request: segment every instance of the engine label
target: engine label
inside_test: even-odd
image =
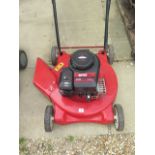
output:
[[[96,73],[94,72],[91,72],[87,73],[74,73],[74,77],[96,77]]]
[[[74,78],[74,82],[94,82],[96,80],[93,78]]]
[[[88,73],[74,73],[74,82],[94,82],[95,81],[96,73],[92,72]]]

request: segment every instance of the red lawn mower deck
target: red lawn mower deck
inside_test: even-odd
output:
[[[112,46],[107,44],[108,32],[108,21],[110,6],[110,0],[107,0],[106,11],[105,39],[104,48],[99,50],[97,54],[93,54],[89,49],[80,49],[76,51],[72,54],[68,54],[67,51],[62,50],[60,45],[58,25],[57,19],[56,6],[55,0],[52,0],[53,5],[56,33],[58,48],[53,46],[51,56],[52,63],[54,67],[50,67],[40,58],[37,59],[33,82],[38,89],[45,95],[46,95],[53,104],[53,106],[47,106],[45,110],[45,115],[44,119],[45,131],[52,131],[53,127],[53,123],[61,124],[65,124],[83,122],[91,122],[105,124],[110,124],[114,123],[117,130],[122,131],[124,127],[124,118],[122,106],[118,104],[113,105],[117,94],[118,84],[116,75],[113,69],[110,64],[113,62],[114,57],[113,50]]]

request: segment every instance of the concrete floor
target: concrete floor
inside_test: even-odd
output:
[[[117,133],[113,127],[108,127],[100,124],[84,123],[74,124],[63,126],[56,125],[52,134],[44,132],[43,123],[44,112],[46,105],[51,103],[33,86],[32,81],[36,58],[39,57],[43,58],[48,63],[50,63],[50,50],[53,44],[55,46],[55,36],[52,15],[52,8],[50,0],[36,0],[38,1],[30,0],[28,1],[24,0],[20,0],[20,48],[24,49],[27,53],[29,61],[28,68],[25,70],[20,72],[20,137],[35,138],[54,136],[60,136],[75,135],[79,136],[90,135],[97,135],[110,133]],[[62,46],[79,45],[103,45],[104,29],[104,1],[98,0],[99,1],[89,0],[59,0],[57,3],[58,14],[60,29]],[[118,8],[117,7],[116,0],[113,0],[111,5],[109,33],[109,42],[114,45],[116,55],[115,59],[116,61],[113,66],[118,76],[119,84],[119,89],[116,103],[122,104],[125,114],[125,128],[124,133],[134,132],[134,83],[134,71],[135,67],[130,56],[131,49]],[[73,52],[71,49],[69,52]]]

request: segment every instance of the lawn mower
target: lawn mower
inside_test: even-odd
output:
[[[46,96],[47,96],[52,103],[52,105],[48,105],[45,110],[44,119],[44,127],[46,132],[52,131],[54,123],[63,125],[72,123],[87,122],[106,124],[112,124],[114,123],[116,130],[121,131],[124,129],[124,116],[122,106],[119,104],[114,104],[115,99],[117,94],[118,86],[117,78],[115,73],[111,65],[114,60],[114,54],[112,45],[108,45],[108,31],[109,15],[111,0],[106,1],[105,31],[104,38],[104,46],[78,46],[62,47],[60,43],[59,27],[57,13],[56,4],[55,0],[52,0],[53,11],[55,27],[57,43],[57,46],[52,47],[51,54],[51,60],[53,67],[48,66],[41,58],[37,58],[36,65],[33,82],[36,87]],[[67,48],[78,49],[72,54],[68,54],[66,50]],[[98,48],[100,49],[96,55],[89,49]]]

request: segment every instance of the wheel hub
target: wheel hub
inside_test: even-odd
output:
[[[115,109],[114,119],[114,123],[117,130],[119,127],[119,119],[117,110]]]

